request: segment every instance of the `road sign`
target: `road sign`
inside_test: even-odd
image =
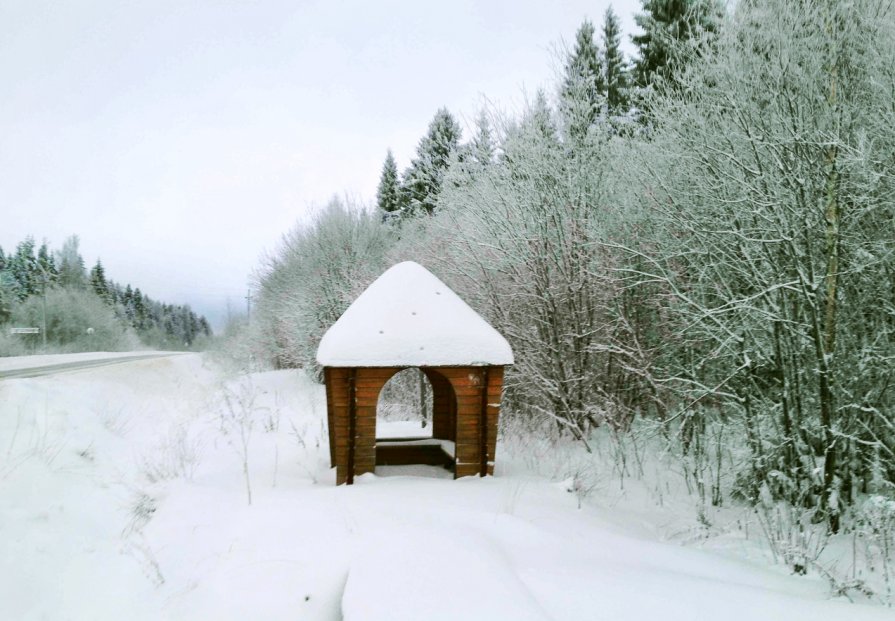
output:
[[[41,330],[37,327],[26,327],[22,328],[10,328],[10,334],[38,334]]]

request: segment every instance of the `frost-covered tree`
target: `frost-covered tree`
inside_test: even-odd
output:
[[[399,180],[397,166],[391,149],[389,149],[382,169],[379,185],[377,191],[377,206],[379,210],[386,214],[393,214],[399,211],[400,207],[400,194],[401,190]]]
[[[146,323],[146,307],[144,303],[144,297],[138,286],[134,289],[133,296],[134,325],[138,331],[144,328]]]
[[[0,324],[2,324],[9,320],[11,313],[11,308],[12,296],[9,290],[6,274],[3,269],[0,269]]]
[[[98,259],[95,265],[90,272],[90,285],[93,291],[101,298],[108,301],[110,295],[109,288],[105,275],[105,271],[100,259]]]
[[[43,242],[38,250],[37,257],[37,267],[40,273],[40,277],[41,287],[50,286],[56,284],[59,280],[60,275],[53,256],[48,247],[47,243]]]
[[[28,237],[18,244],[14,253],[8,257],[6,269],[12,294],[20,301],[41,291],[41,284],[42,280],[35,255],[35,242],[32,237]]]
[[[427,133],[420,142],[410,166],[404,173],[402,181],[403,208],[412,214],[423,213],[431,215],[435,210],[438,197],[441,190],[444,174],[450,163],[452,155],[457,151],[462,135],[462,131],[458,123],[446,108],[440,108],[430,123]]]
[[[496,146],[490,120],[486,111],[481,110],[476,120],[476,130],[472,140],[471,151],[471,160],[478,166],[483,168],[488,166],[493,163],[496,151]]]
[[[624,369],[609,360],[623,330],[615,305],[616,293],[611,268],[613,260],[598,243],[614,230],[617,213],[613,207],[613,163],[609,128],[590,130],[585,141],[572,151],[556,136],[556,114],[543,97],[536,97],[521,120],[505,123],[500,142],[501,157],[462,184],[446,184],[441,203],[444,212],[436,216],[435,231],[417,256],[451,284],[495,325],[513,346],[516,361],[505,380],[508,408],[531,419],[548,421],[586,443],[592,429],[604,423],[625,426],[630,408],[616,386],[636,383],[619,381]]]
[[[606,98],[606,79],[600,51],[595,40],[595,28],[589,20],[585,20],[577,30],[573,49],[567,54],[560,94],[561,107],[568,137],[578,140],[583,139],[590,127],[594,125],[600,116]]]
[[[134,306],[134,301],[133,290],[130,284],[128,283],[125,288],[121,301],[124,313],[129,323],[134,324],[135,317]]]
[[[309,225],[298,225],[284,237],[281,248],[263,264],[258,277],[258,298],[255,315],[265,346],[274,364],[280,367],[303,366],[309,370],[316,368],[315,357],[317,345],[325,330],[334,323],[358,294],[384,270],[386,253],[393,231],[376,214],[334,198]]]
[[[91,292],[71,287],[54,287],[47,290],[46,302],[43,295],[33,296],[22,302],[14,304],[11,310],[11,318],[14,325],[27,326],[41,326],[46,318],[47,342],[51,348],[67,351],[116,351],[132,349],[139,344],[136,333],[118,319],[112,309]]]
[[[723,18],[724,10],[719,0],[642,0],[643,12],[635,16],[636,24],[643,32],[631,38],[638,49],[638,56],[635,61],[634,74],[637,84],[642,87],[651,85],[660,80],[673,85],[675,76],[694,52],[694,47],[704,36],[716,33]]]
[[[78,235],[72,235],[65,240],[61,250],[56,253],[56,260],[59,270],[59,283],[64,286],[85,287],[87,283],[87,276],[84,262],[79,249],[80,241]]]
[[[621,37],[621,27],[618,17],[610,5],[605,12],[602,33],[602,58],[605,76],[606,90],[606,104],[611,115],[622,115],[628,111],[628,69],[626,61],[620,47]]]
[[[752,457],[738,475],[740,493],[754,499],[763,486],[776,496],[816,510],[836,530],[841,508],[871,486],[895,482],[895,434],[888,414],[895,408],[891,380],[895,375],[895,175],[886,162],[895,161],[895,115],[890,94],[895,91],[895,10],[889,1],[757,0],[742,3],[705,58],[681,77],[686,98],[669,92],[654,108],[659,128],[648,147],[649,157],[639,168],[651,172],[644,195],[654,211],[656,230],[667,231],[635,253],[643,259],[642,269],[631,272],[632,282],[664,287],[667,305],[663,315],[675,322],[678,338],[665,344],[666,385],[677,385],[688,416],[703,417],[716,408],[741,425]]]

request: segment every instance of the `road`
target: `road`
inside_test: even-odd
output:
[[[59,373],[136,361],[182,354],[166,352],[162,353],[158,352],[110,358],[106,358],[91,360],[85,360],[19,369],[0,370],[0,380],[9,379],[16,379],[37,377]]]

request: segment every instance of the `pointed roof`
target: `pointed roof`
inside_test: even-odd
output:
[[[317,362],[323,366],[340,367],[441,366],[480,366],[513,364],[513,353],[507,341],[477,313],[440,280],[419,264],[409,261],[395,265],[386,271],[363,292],[323,336],[317,352]]]

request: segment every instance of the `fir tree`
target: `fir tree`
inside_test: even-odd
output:
[[[11,318],[11,310],[9,304],[9,298],[2,278],[0,278],[0,324],[6,323]]]
[[[577,31],[574,49],[568,54],[561,91],[561,105],[569,137],[580,139],[586,135],[589,127],[598,120],[606,96],[606,82],[599,49],[594,39],[595,30],[593,25],[589,20],[585,20]]]
[[[35,243],[33,237],[28,237],[17,245],[15,253],[7,259],[7,272],[10,278],[10,283],[13,295],[21,302],[29,296],[40,292],[40,283],[39,270],[37,266],[37,259],[34,253]]]
[[[384,214],[391,214],[397,212],[400,208],[400,189],[397,166],[392,151],[389,149],[383,166],[380,181],[377,192],[377,206]]]
[[[59,281],[61,285],[82,288],[86,286],[87,280],[84,261],[79,251],[79,245],[80,241],[78,235],[71,235],[65,241],[61,250],[57,252],[56,260],[57,259],[59,275]]]
[[[144,304],[144,298],[139,288],[135,288],[133,295],[134,323],[135,328],[141,330],[145,328],[145,314],[146,310]]]
[[[635,77],[638,85],[644,87],[654,84],[658,78],[673,86],[675,73],[679,71],[684,60],[679,53],[681,46],[707,33],[716,33],[723,15],[723,9],[718,0],[642,0],[644,13],[635,16],[636,23],[643,30],[642,34],[636,35],[632,39],[638,49],[639,56],[635,61]]]
[[[96,264],[90,271],[90,285],[95,293],[103,299],[108,301],[110,298],[109,286],[106,280],[104,269],[99,258]]]
[[[602,34],[603,51],[603,62],[605,74],[607,107],[612,115],[624,114],[628,107],[628,69],[622,52],[620,48],[621,30],[619,19],[610,5],[605,12]]]
[[[37,265],[40,276],[41,287],[55,284],[59,280],[59,275],[54,258],[49,250],[46,242],[43,242],[38,250],[37,259]]]
[[[544,91],[540,89],[536,92],[535,100],[523,120],[523,123],[533,128],[536,133],[542,138],[549,142],[553,142],[557,141],[557,126],[554,120],[554,112],[551,108]]]
[[[496,149],[489,119],[485,111],[482,109],[476,121],[476,133],[473,138],[471,153],[472,160],[481,167],[486,167],[493,162]]]
[[[441,108],[430,123],[427,133],[421,140],[417,148],[416,156],[412,161],[410,167],[405,171],[403,179],[403,208],[412,214],[424,212],[431,215],[435,209],[438,196],[441,190],[444,174],[450,163],[452,155],[458,148],[462,132],[460,126],[447,109]]]
[[[9,306],[11,296],[8,290],[8,284],[9,276],[6,271],[7,263],[7,259],[1,246],[0,249],[0,324],[4,323],[9,320],[11,314],[11,310]]]
[[[133,325],[135,316],[133,302],[134,301],[133,294],[133,290],[130,284],[127,284],[122,297],[121,302],[124,308],[125,315],[131,325]]]

